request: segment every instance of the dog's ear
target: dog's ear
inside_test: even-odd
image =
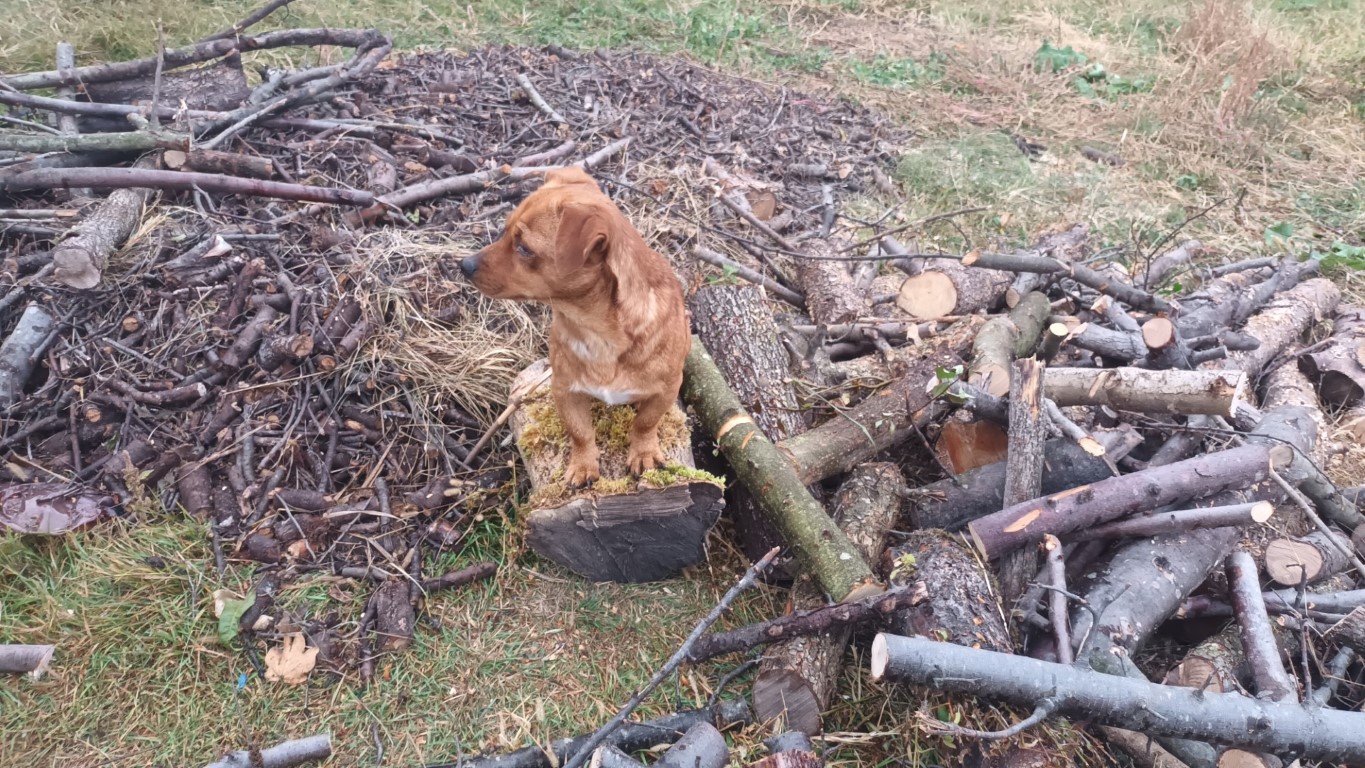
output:
[[[594,179],[583,169],[577,166],[566,166],[549,171],[545,174],[545,178],[542,188],[549,188],[569,186],[583,184],[589,185],[596,189],[600,189]]]
[[[570,202],[564,205],[557,231],[555,248],[557,261],[566,272],[578,269],[589,263],[592,258],[604,259],[610,246],[611,229],[609,219],[597,204]]]

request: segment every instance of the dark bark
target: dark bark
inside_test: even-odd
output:
[[[1331,627],[1324,636],[1325,639],[1342,644],[1361,654],[1365,654],[1365,607],[1356,607],[1346,617]]]
[[[0,408],[7,408],[22,398],[26,384],[31,376],[44,346],[56,324],[56,320],[48,309],[37,303],[31,303],[24,310],[15,328],[0,346]]]
[[[1042,496],[1043,451],[1046,435],[1042,393],[1044,368],[1035,358],[1029,357],[1014,362],[1009,393],[1010,410],[1004,500],[1007,509]],[[997,566],[1002,604],[1012,606],[1026,589],[1026,584],[1038,568],[1035,548],[1021,547],[1002,556]]]
[[[482,562],[463,569],[445,574],[439,577],[422,581],[422,589],[428,593],[444,589],[453,589],[491,578],[497,573],[497,564],[492,562]]]
[[[895,611],[885,620],[884,626],[893,633],[930,637],[947,642],[1008,652],[1012,648],[1009,632],[1004,622],[1000,599],[989,574],[980,561],[957,537],[938,530],[912,531],[904,542],[890,549],[883,555],[882,569],[892,587],[922,598]]]
[[[276,175],[273,162],[270,158],[253,156],[238,153],[199,149],[191,149],[187,151],[175,150],[168,150],[163,153],[163,163],[167,168],[177,171],[194,171],[213,174],[264,179],[271,179]]]
[[[240,54],[235,51],[205,67],[162,72],[157,91],[154,71],[143,76],[106,82],[87,81],[86,92],[92,102],[120,104],[139,106],[151,104],[155,95],[159,105],[183,106],[187,109],[217,111],[237,108],[250,94],[251,90],[246,81]]]
[[[1335,317],[1333,334],[1326,346],[1300,356],[1298,362],[1301,370],[1316,381],[1322,402],[1335,407],[1350,407],[1356,405],[1365,395],[1365,306],[1342,306]]]
[[[1070,264],[1048,257],[1029,254],[995,254],[974,252],[962,258],[962,265],[1009,272],[1033,272],[1064,275],[1079,283],[1116,299],[1132,307],[1152,312],[1168,312],[1171,308],[1168,302],[1118,279],[1108,272],[1096,270],[1080,264]]]

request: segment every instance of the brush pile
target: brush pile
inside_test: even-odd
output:
[[[0,304],[0,446],[6,454],[1,524],[20,532],[62,533],[114,514],[141,523],[179,512],[207,522],[217,559],[259,563],[256,595],[220,601],[241,618],[231,634],[264,674],[291,674],[260,648],[295,658],[315,649],[320,665],[368,681],[377,655],[407,648],[425,595],[495,576],[494,563],[429,574],[437,553],[459,550],[470,520],[503,511],[515,486],[507,386],[542,354],[543,311],[481,298],[449,268],[486,241],[548,167],[587,166],[686,282],[695,337],[683,396],[700,435],[698,465],[730,479],[726,505],[734,531],[754,560],[779,544],[793,611],[762,625],[703,636],[686,651],[691,662],[763,648],[752,696],[755,718],[781,732],[821,733],[850,645],[871,643],[872,678],[941,689],[1034,711],[1009,733],[982,733],[924,717],[923,733],[953,735],[988,765],[1044,764],[1069,747],[1015,736],[1051,716],[1090,722],[1090,732],[1146,757],[1160,745],[1189,766],[1365,762],[1357,654],[1365,650],[1365,524],[1354,492],[1337,488],[1321,470],[1332,450],[1324,409],[1365,409],[1365,324],[1312,262],[1266,259],[1229,263],[1190,240],[1138,252],[1095,250],[1083,226],[1058,227],[1028,247],[948,253],[912,245],[974,209],[911,222],[898,217],[891,168],[908,135],[874,113],[640,54],[489,48],[469,53],[394,54],[381,31],[321,29],[245,34],[263,12],[220,34],[147,60],[0,77],[0,208],[4,284]],[[313,570],[374,585],[363,616],[285,616],[272,603],[280,584]],[[297,46],[351,49],[350,58],[300,70],[265,70],[249,85],[241,54]],[[717,765],[724,746],[701,728]]]

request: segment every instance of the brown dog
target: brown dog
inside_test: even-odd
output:
[[[636,475],[665,464],[657,433],[659,421],[677,401],[691,339],[680,282],[663,256],[651,250],[638,232],[585,171],[572,167],[547,173],[545,183],[514,209],[497,241],[461,262],[461,270],[482,293],[495,298],[542,301],[553,309],[549,346],[553,398],[572,442],[565,481],[578,488],[599,478],[598,452],[590,409],[593,398],[611,405],[633,403],[637,410],[630,437],[628,463]]]

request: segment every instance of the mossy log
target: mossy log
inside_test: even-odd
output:
[[[700,340],[694,337],[685,366],[683,398],[694,410],[702,427],[710,434],[738,478],[754,494],[763,513],[795,555],[805,573],[812,577],[816,585],[835,601],[854,599],[884,590],[857,549],[806,488],[793,463],[763,433],[742,406]]]
[[[627,466],[628,436],[636,412],[632,406],[593,405],[602,478],[584,490],[572,492],[562,479],[569,454],[569,440],[551,398],[548,361],[541,359],[520,373],[512,385],[513,396],[522,395],[521,405],[509,421],[532,488],[525,519],[528,546],[538,554],[589,580],[638,583],[666,579],[705,559],[705,538],[723,510],[723,481],[695,468],[686,418],[676,406],[660,423],[660,444],[669,464],[633,479]]]

